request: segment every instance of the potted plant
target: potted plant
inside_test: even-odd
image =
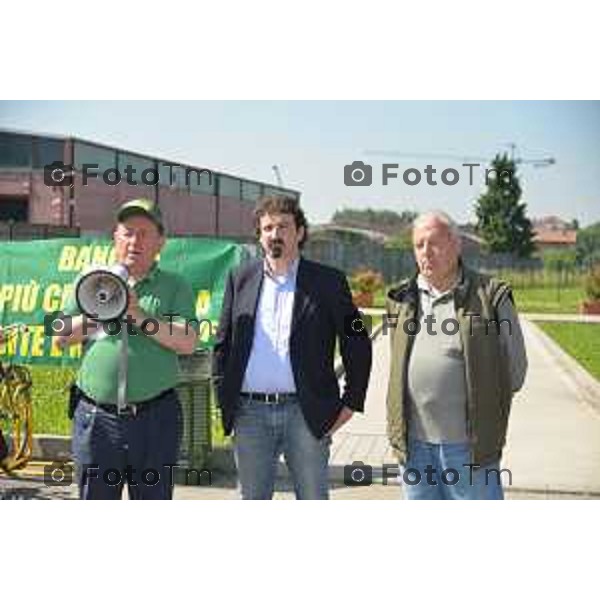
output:
[[[585,283],[585,288],[587,299],[580,305],[580,311],[582,314],[593,315],[600,315],[600,263],[596,263],[586,278]]]
[[[375,293],[384,287],[384,281],[382,275],[376,271],[368,269],[361,269],[352,276],[350,281],[352,292],[353,301],[357,307],[372,307]]]

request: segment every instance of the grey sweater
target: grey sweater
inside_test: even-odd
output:
[[[454,306],[454,294],[452,289],[442,294],[434,295],[421,280],[419,284],[421,328],[414,341],[408,365],[409,437],[433,443],[452,442],[463,442],[467,440],[466,423],[466,387],[463,349]],[[527,362],[522,334],[517,315],[510,299],[503,299],[498,306],[498,319],[509,319],[511,334],[507,322],[501,325],[500,341],[507,347],[513,393],[522,386],[527,368]]]

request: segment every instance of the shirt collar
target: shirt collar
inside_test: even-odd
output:
[[[297,273],[299,265],[299,258],[295,258],[290,264],[287,271],[284,275],[274,275],[272,272],[266,259],[263,262],[263,270],[264,274],[270,278],[278,283],[285,283],[289,281],[296,281]]]
[[[158,261],[155,261],[147,273],[139,279],[135,280],[134,283],[136,286],[142,283],[150,282],[156,278],[159,272]]]
[[[451,293],[459,286],[463,279],[463,275],[462,266],[459,265],[456,279],[449,288],[443,292],[441,292],[431,285],[427,281],[423,275],[419,273],[417,276],[417,286],[419,290],[427,293],[432,299],[436,299]]]

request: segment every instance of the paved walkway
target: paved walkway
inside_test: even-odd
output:
[[[376,477],[382,465],[395,462],[386,434],[386,410],[385,401],[387,390],[390,356],[389,335],[379,335],[374,342],[373,353],[373,365],[366,402],[364,414],[356,414],[347,425],[334,436],[331,461],[334,477],[339,475],[338,471],[343,470],[343,465],[348,465],[355,461],[361,461],[374,467]]]
[[[508,442],[503,465],[513,470],[513,486],[526,490],[568,492],[587,494],[600,494],[600,384],[559,347],[531,321],[523,320],[523,327],[529,358],[529,370],[525,386],[515,398],[510,422]]]
[[[524,318],[522,324],[528,354],[529,368],[525,386],[514,398],[503,466],[512,470],[514,492],[537,494],[566,494],[600,495],[600,384],[565,353],[532,322]],[[375,467],[394,461],[385,436],[385,397],[390,358],[389,339],[381,335],[374,344],[374,361],[365,414],[356,416],[336,437],[333,447],[332,463],[335,479],[342,467],[358,459]]]

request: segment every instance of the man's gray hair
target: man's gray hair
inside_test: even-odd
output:
[[[460,232],[456,223],[448,214],[442,211],[434,210],[436,211],[430,211],[420,214],[413,222],[413,231],[417,228],[421,226],[426,222],[432,220],[440,222],[446,226],[453,237],[460,240]]]

